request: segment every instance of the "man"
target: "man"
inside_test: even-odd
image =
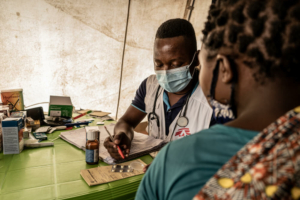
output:
[[[194,68],[199,64],[195,32],[191,24],[187,21],[183,19],[172,19],[165,22],[158,28],[154,44],[154,67],[156,75],[152,75],[145,79],[141,84],[132,103],[116,125],[114,131],[114,142],[107,138],[104,144],[111,156],[116,159],[121,159],[121,158],[115,145],[119,145],[123,150],[125,157],[129,155],[132,140],[134,136],[133,130],[148,114],[148,135],[168,141],[176,140],[201,130],[209,127],[213,111],[207,102],[205,97],[198,82],[198,72]]]

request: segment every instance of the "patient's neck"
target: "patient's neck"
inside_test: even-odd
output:
[[[245,87],[243,91],[236,91],[239,93],[236,95],[237,109],[237,119],[233,121],[226,124],[226,125],[244,129],[257,131],[261,131],[265,128],[270,124],[290,110],[300,105],[300,84],[295,82],[289,81],[274,81],[255,88],[248,88],[245,92]]]

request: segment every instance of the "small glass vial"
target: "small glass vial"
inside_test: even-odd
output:
[[[90,130],[92,131],[88,131],[87,135],[86,150],[86,163],[90,165],[98,164],[99,160],[99,142],[98,140],[99,136],[99,131],[95,130]]]

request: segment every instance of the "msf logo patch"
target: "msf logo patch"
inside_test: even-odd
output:
[[[188,135],[191,135],[189,128],[183,128],[179,129],[176,133],[175,136],[182,137],[184,137]]]

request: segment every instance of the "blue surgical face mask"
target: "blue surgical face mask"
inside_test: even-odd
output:
[[[181,67],[173,69],[167,70],[155,70],[156,75],[158,82],[162,88],[163,88],[167,91],[173,93],[179,92],[186,88],[192,79],[193,75],[191,75],[190,71],[190,67],[193,62],[196,52],[190,65],[188,65]]]

